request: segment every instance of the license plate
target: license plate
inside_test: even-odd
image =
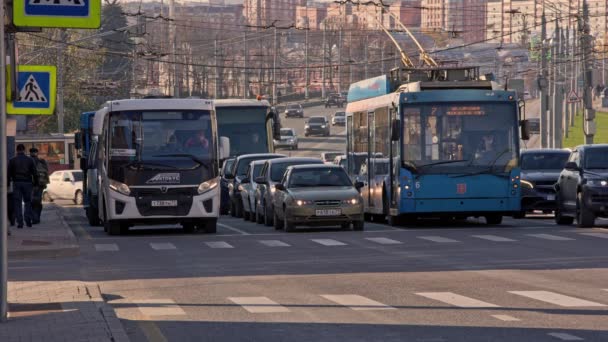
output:
[[[320,209],[316,210],[316,216],[340,216],[341,214],[341,209]]]
[[[555,200],[555,195],[547,195],[547,200],[551,201]]]
[[[155,200],[157,201],[152,201],[151,204],[152,207],[177,207],[178,203],[178,201],[176,200]]]

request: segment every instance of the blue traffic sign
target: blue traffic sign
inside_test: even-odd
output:
[[[101,21],[101,0],[14,0],[13,18],[15,26],[34,27],[50,27],[73,28],[99,28]]]
[[[18,71],[17,82],[17,98],[7,103],[7,114],[26,114],[49,115],[54,113],[55,108],[56,86],[56,68],[53,66],[20,66]]]

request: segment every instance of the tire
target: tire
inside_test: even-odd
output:
[[[242,217],[244,221],[249,221],[250,219],[250,212],[248,212],[244,210],[243,209],[243,213]]]
[[[343,222],[345,223],[341,223],[340,228],[341,226],[341,229],[345,230],[349,230],[350,228],[350,222]]]
[[[371,222],[372,220],[372,215],[368,213],[364,213],[364,221],[366,221]]]
[[[353,224],[353,230],[356,231],[363,231],[364,229],[365,222],[363,221],[354,221]]]
[[[264,207],[264,225],[269,227],[272,226],[273,226],[273,220],[274,216],[270,216],[274,214],[274,213],[271,214],[269,210],[269,205],[266,204]]]
[[[524,219],[526,216],[526,212],[522,210],[518,212],[513,215],[513,218],[518,219]]]
[[[235,204],[233,200],[230,200],[230,214],[232,217],[236,217],[236,208]]]
[[[86,209],[86,215],[90,226],[99,226],[100,224],[99,214],[97,209],[91,205],[89,205]]]
[[[491,225],[498,225],[502,223],[503,217],[502,215],[487,215],[485,216],[486,224]]]
[[[77,190],[75,194],[73,202],[77,205],[82,205],[83,203],[83,195],[82,191],[78,190]]]
[[[264,221],[264,219],[259,210],[259,206],[256,205],[256,223],[258,224],[262,224]]]
[[[285,231],[286,232],[294,232],[295,230],[295,226],[293,222],[288,221],[286,217],[285,217],[283,221],[283,228]]]
[[[215,234],[217,231],[217,218],[212,218],[210,219],[206,219],[203,224],[202,227],[204,233],[209,234]]]
[[[388,225],[394,227],[401,226],[402,222],[402,218],[399,216],[393,216],[389,214],[388,216],[387,214],[387,221]]]
[[[120,235],[123,233],[120,223],[108,220],[104,220],[104,229],[108,234],[113,236]]]
[[[241,200],[239,199],[237,199],[235,205],[235,217],[238,218],[242,218],[243,216],[243,205]]]
[[[195,232],[196,228],[195,224],[193,223],[185,223],[183,224],[182,225],[183,229],[185,233],[191,234]]]
[[[53,200],[49,194],[47,193],[49,192],[44,192],[42,195],[42,201],[45,202],[53,202]]]
[[[279,219],[277,214],[276,211],[275,211],[273,215],[273,225],[275,230],[281,230],[283,228],[281,224],[282,223]]]
[[[587,209],[583,201],[582,197],[582,193],[579,192],[577,195],[577,226],[581,228],[588,228],[593,227],[595,221],[595,217],[594,213]]]
[[[563,216],[561,206],[561,201],[558,194],[556,199],[555,220],[556,224],[561,225],[569,225],[573,224],[574,220],[574,217],[568,216]]]

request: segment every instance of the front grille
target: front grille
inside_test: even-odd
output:
[[[315,201],[315,205],[324,206],[334,206],[339,205],[341,201],[337,200],[318,200],[320,201]]]
[[[175,188],[167,187],[164,193],[161,188],[131,188],[131,192],[133,196],[137,197],[142,196],[152,196],[175,195],[188,195],[192,196],[197,195],[197,187],[185,187]]]
[[[136,204],[139,211],[142,216],[154,216],[158,215],[167,216],[184,216],[188,214],[192,206],[194,196],[198,194],[196,187],[188,187],[186,188],[166,188],[166,192],[164,192],[159,188],[138,188],[132,189],[132,194],[136,199]],[[152,207],[152,200],[156,201],[171,200],[177,200],[177,206],[173,207]]]

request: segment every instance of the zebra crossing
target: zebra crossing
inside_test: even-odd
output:
[[[305,238],[295,242],[288,238],[282,239],[265,239],[255,240],[258,245],[270,248],[283,248],[296,247],[311,243],[320,247],[338,247],[359,246],[366,244],[398,247],[402,245],[414,244],[418,241],[435,244],[458,245],[477,240],[481,240],[491,243],[504,244],[535,240],[543,240],[557,243],[564,242],[576,241],[579,234],[581,238],[595,238],[604,239],[608,237],[608,233],[598,233],[580,232],[570,236],[543,233],[535,234],[522,234],[516,237],[510,236],[472,234],[457,238],[435,235],[410,236],[406,237],[388,237],[384,236],[370,237],[356,237],[354,240],[352,236],[345,238]],[[243,242],[239,241],[205,241],[201,242],[201,247],[212,249],[237,249],[243,246]],[[155,251],[168,251],[180,249],[180,242],[149,242],[149,248]],[[93,245],[96,252],[104,253],[121,251],[121,241],[110,243],[97,243]]]

